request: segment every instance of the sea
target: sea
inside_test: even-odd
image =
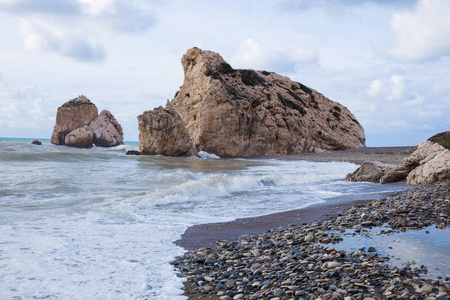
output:
[[[183,255],[184,249],[174,244],[188,227],[199,224],[229,221],[239,218],[260,216],[272,213],[302,208],[319,203],[372,197],[376,198],[379,194],[405,189],[402,184],[382,185],[370,183],[349,183],[344,180],[346,174],[355,170],[357,165],[344,162],[316,162],[288,159],[223,159],[207,153],[200,153],[200,157],[173,157],[124,155],[129,150],[138,150],[138,143],[132,142],[117,147],[81,149],[52,145],[49,140],[41,140],[42,145],[31,145],[32,139],[0,138],[0,299],[187,299],[182,290],[184,281],[170,263],[177,256]]]

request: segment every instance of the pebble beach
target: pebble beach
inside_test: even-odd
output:
[[[450,210],[450,182],[446,181],[416,187],[373,200],[359,201],[351,201],[336,207],[320,207],[313,209],[297,222],[290,223],[291,218],[275,217],[283,220],[278,223],[270,223],[273,229],[262,232],[247,230],[236,231],[242,234],[238,239],[230,235],[220,235],[220,225],[214,229],[218,234],[215,244],[208,240],[199,240],[192,243],[192,235],[184,236],[178,244],[191,251],[173,261],[174,266],[187,281],[185,285],[185,295],[190,299],[271,299],[275,300],[288,299],[436,299],[441,300],[450,298],[450,278],[446,276],[426,278],[427,271],[435,266],[419,265],[412,260],[399,265],[393,263],[392,258],[381,254],[373,247],[364,247],[355,251],[337,250],[347,230],[362,236],[370,234],[371,229],[385,226],[377,235],[381,238],[396,233],[432,227],[442,230],[448,230]],[[387,155],[394,164],[405,156],[405,149],[398,149]],[[372,155],[382,155],[381,153],[371,150]],[[215,237],[213,230],[209,236]],[[342,160],[350,160],[348,156]]]

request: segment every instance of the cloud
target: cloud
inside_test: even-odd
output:
[[[149,30],[156,22],[156,17],[154,13],[147,8],[137,5],[134,1],[116,0],[77,0],[81,3],[82,10],[85,14],[103,21],[111,27],[118,31],[126,33],[140,33]]]
[[[351,7],[364,5],[370,3],[377,5],[390,6],[399,7],[410,6],[414,4],[417,0],[313,0],[315,1],[307,0],[284,0],[279,2],[279,6],[283,9],[288,10],[302,10],[311,9],[317,7],[330,7],[338,5],[343,6]]]
[[[366,92],[368,96],[372,98],[381,97],[387,100],[392,101],[402,99],[405,89],[405,77],[398,75],[394,75],[389,78],[381,78],[373,80],[370,85]]]
[[[264,48],[257,42],[254,39],[250,38],[241,44],[241,46],[233,57],[232,62],[237,66],[242,67],[240,66],[257,69],[263,69],[271,71],[276,71],[280,73],[290,73],[295,71],[297,66],[301,64],[316,62],[318,59],[318,52],[310,49],[300,48],[286,49],[280,50]]]
[[[392,47],[389,53],[396,59],[408,61],[433,59],[450,54],[450,39],[447,38],[450,34],[450,1],[446,0],[420,0],[413,10],[401,11],[393,15],[390,25],[392,33]]]
[[[8,11],[13,13],[20,14],[26,14],[30,13],[39,14],[53,14],[70,15],[77,14],[81,13],[79,5],[77,1],[71,0],[60,0],[56,1],[52,0],[38,0],[40,1],[32,0],[0,0],[0,10]]]
[[[47,95],[40,93],[36,87],[32,86],[16,87],[10,86],[2,76],[0,76],[0,127],[21,128],[50,128],[54,122],[55,112],[57,107],[53,101],[49,100]]]
[[[72,36],[65,32],[59,32],[52,29],[44,22],[35,22],[22,20],[19,32],[24,40],[25,48],[30,51],[37,51],[54,52],[63,56],[86,62],[100,62],[104,60],[107,54],[103,46],[99,44],[93,44],[83,39]]]
[[[19,16],[20,20],[19,32],[23,39],[26,49],[30,51],[40,51],[54,53],[77,60],[85,62],[104,62],[108,52],[100,41],[102,36],[108,35],[112,31],[127,34],[135,34],[145,32],[156,24],[156,17],[152,10],[144,5],[139,5],[137,1],[115,0],[31,0],[0,0],[0,10]]]

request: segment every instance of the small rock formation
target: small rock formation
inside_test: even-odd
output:
[[[381,167],[379,162],[365,162],[356,170],[346,176],[346,181],[365,181],[378,182],[383,184],[402,181],[406,180],[407,184],[414,185],[429,183],[442,180],[450,179],[450,151],[438,144],[428,140],[419,144],[416,150],[408,157],[404,158],[400,164],[396,166],[388,165]]]
[[[72,131],[68,134],[65,137],[65,145],[67,146],[81,148],[89,148],[93,146],[93,132],[91,131],[89,126],[83,126]]]
[[[126,152],[126,155],[141,155],[140,151],[132,150],[130,150]]]
[[[90,124],[90,128],[93,133],[93,141],[96,146],[103,147],[111,147],[123,144],[123,131],[121,125],[117,121],[113,115],[107,110],[103,110]]]
[[[376,183],[380,182],[381,177],[386,173],[386,171],[391,169],[395,166],[391,164],[386,164],[376,161],[366,161],[357,169],[352,173],[346,174],[346,181],[359,182],[376,182]]]
[[[148,154],[155,155],[157,154],[169,156],[189,156],[197,154],[197,152],[193,144],[188,131],[180,117],[169,102],[168,102],[165,109],[161,106],[151,111],[146,111],[142,114],[138,116],[139,136],[139,146],[142,154]]]
[[[110,112],[105,110],[99,115],[97,107],[89,99],[82,95],[77,98],[68,101],[58,108],[57,112],[56,121],[51,139],[52,144],[83,148],[92,147],[94,143],[100,147],[109,147],[123,144],[123,134],[121,126]]]
[[[347,108],[312,89],[281,75],[264,71],[244,70],[234,70],[218,53],[192,48],[181,58],[184,71],[184,83],[171,102],[173,109],[166,106],[174,120],[180,119],[186,128],[190,138],[184,138],[187,144],[182,144],[173,139],[174,135],[163,137],[165,132],[160,132],[156,137],[147,133],[140,134],[140,145],[142,153],[154,153],[157,148],[165,149],[165,153],[187,153],[185,149],[191,149],[191,140],[197,151],[204,151],[223,157],[246,157],[258,155],[286,155],[307,152],[318,152],[365,147],[365,140],[363,128]],[[149,111],[138,117],[140,128],[147,128],[143,115],[150,115]],[[148,121],[155,122],[156,115],[163,113],[159,107]],[[166,146],[157,146],[161,141]],[[174,149],[167,151],[168,145]],[[175,149],[180,145],[184,149]]]
[[[36,139],[37,140],[33,140],[31,144],[38,145],[42,145],[42,143],[40,141]]]

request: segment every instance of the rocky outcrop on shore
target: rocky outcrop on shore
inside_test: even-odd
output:
[[[390,228],[384,227],[377,235],[377,240],[398,231],[415,230],[433,226],[440,229],[448,228],[450,224],[450,182],[440,182],[419,187],[379,199],[360,207],[354,207],[346,212],[330,219],[301,226],[269,231],[263,234],[254,236],[242,236],[238,241],[218,241],[214,249],[204,248],[189,252],[182,257],[178,257],[173,263],[188,281],[186,295],[197,293],[203,294],[208,298],[227,300],[236,299],[349,299],[450,299],[450,278],[422,279],[421,275],[427,273],[427,267],[410,261],[400,267],[390,264],[390,258],[377,253],[377,249],[373,247],[363,248],[350,252],[335,249],[347,229],[354,229],[353,235],[368,236],[372,234],[364,229],[388,224]]]
[[[356,170],[346,176],[346,181],[367,181],[381,183],[389,183],[402,181],[406,180],[407,184],[412,185],[424,184],[444,180],[450,179],[450,151],[439,144],[430,141],[426,141],[419,144],[416,150],[410,155],[402,160],[401,164],[395,165],[384,165],[381,168],[381,163],[377,162],[368,162],[364,163]],[[369,176],[366,174],[376,174],[376,176]]]
[[[95,104],[91,102],[88,98],[83,95],[68,101],[58,108],[56,117],[56,121],[51,139],[51,143],[57,145],[63,145],[81,148],[88,148],[94,145],[101,147],[109,147],[123,144],[123,132],[121,126],[110,112],[105,110],[98,114],[98,110]]]
[[[346,107],[327,98],[318,92],[300,83],[292,81],[288,78],[274,73],[263,71],[233,69],[219,54],[194,48],[188,50],[182,58],[182,64],[184,71],[184,82],[170,104],[174,108],[166,106],[175,120],[179,118],[173,114],[178,114],[189,135],[185,140],[187,144],[181,146],[170,132],[167,137],[162,137],[163,132],[155,136],[140,133],[140,148],[142,153],[153,153],[157,143],[172,144],[172,153],[186,153],[186,150],[175,149],[180,146],[184,149],[191,149],[191,141],[197,151],[204,151],[223,157],[246,157],[258,155],[287,155],[308,152],[318,152],[358,148],[365,145],[364,130],[355,117]],[[142,115],[138,117],[140,128],[146,128],[151,125],[145,123],[145,119],[154,123],[154,118],[146,118]],[[154,111],[155,116],[161,113],[161,107]]]

